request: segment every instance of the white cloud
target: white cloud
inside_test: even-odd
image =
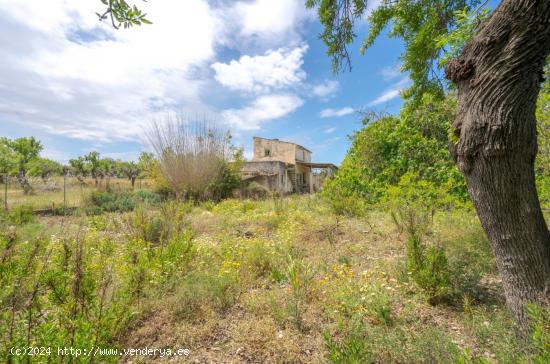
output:
[[[294,94],[310,87],[304,85],[306,74],[302,68],[307,47],[302,40],[301,25],[313,14],[305,10],[302,0],[262,0],[246,1],[170,0],[139,2],[138,6],[147,13],[153,24],[129,29],[114,30],[108,23],[99,22],[95,13],[102,10],[101,2],[88,0],[59,0],[37,1],[0,0],[0,130],[13,124],[31,133],[59,135],[104,144],[117,140],[141,140],[145,126],[162,111],[182,111],[188,114],[216,114],[226,118],[236,130],[256,128],[265,122],[287,115],[305,102]],[[220,111],[207,103],[226,98],[228,90],[240,91],[238,99],[256,97],[241,108],[230,108]],[[229,47],[244,54],[256,54],[256,56],[244,56],[227,63],[219,63],[216,52],[222,47]],[[328,84],[318,89],[318,93],[328,95],[332,92]],[[254,45],[254,53],[242,49]]]
[[[306,75],[302,68],[304,55],[308,47],[305,45],[291,49],[286,49],[282,48],[275,50],[269,50],[264,55],[251,57],[247,55],[242,56],[239,60],[232,60],[228,63],[215,63],[211,66],[215,72],[215,79],[223,85],[230,89],[254,93],[268,92],[279,89],[291,87],[300,83],[305,79]]]
[[[325,128],[324,133],[329,134],[330,134],[337,130],[337,128],[335,127],[330,127],[326,129]]]
[[[15,122],[24,126],[76,138],[90,140],[137,139],[156,110],[171,107],[204,108],[200,93],[205,82],[197,78],[197,71],[206,67],[215,54],[216,37],[222,30],[222,25],[206,1],[201,0],[173,1],[151,1],[140,5],[155,24],[118,31],[98,20],[95,12],[101,10],[102,4],[96,1],[57,0],[32,2],[1,0],[0,6],[0,57],[2,64],[0,71],[0,119],[2,123]]]
[[[256,0],[251,2],[238,2],[235,6],[235,10],[237,14],[237,19],[241,19],[241,32],[246,35],[251,35],[276,36],[292,31],[301,20],[306,17],[306,12],[304,4],[302,0]]]
[[[338,81],[330,80],[328,80],[323,83],[317,85],[313,87],[313,94],[321,98],[326,98],[332,95],[338,91],[339,85]]]
[[[369,106],[375,106],[394,99],[400,96],[401,91],[410,86],[411,82],[409,78],[405,77],[387,89],[379,96],[374,100],[369,103]]]
[[[380,72],[380,73],[385,80],[392,80],[398,77],[402,74],[401,70],[401,66],[399,64],[395,64],[397,65],[384,67]]]
[[[354,112],[354,109],[350,107],[343,107],[345,108],[335,109],[329,108],[325,109],[320,112],[320,118],[339,117],[344,116],[350,114]]]
[[[294,95],[288,95],[282,94],[280,95],[274,94],[261,96],[256,99],[246,107],[239,109],[229,109],[222,112],[221,114],[223,121],[234,127],[244,130],[251,130],[258,129],[262,123],[268,121],[280,118],[294,111],[298,108],[303,105],[303,100]]]

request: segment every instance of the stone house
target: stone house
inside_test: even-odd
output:
[[[253,157],[251,161],[246,161],[242,171],[242,179],[244,187],[254,181],[264,186],[271,191],[283,194],[294,193],[313,193],[321,189],[324,179],[333,175],[338,168],[332,163],[311,163],[311,151],[301,145],[276,139],[269,139],[258,137],[253,137]]]

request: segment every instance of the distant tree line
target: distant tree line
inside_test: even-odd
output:
[[[142,152],[137,161],[124,161],[106,157],[102,158],[98,151],[93,151],[83,156],[69,160],[68,166],[51,159],[45,158],[40,155],[43,149],[42,143],[34,137],[23,137],[12,140],[4,137],[0,139],[0,173],[5,177],[15,175],[25,194],[31,194],[33,190],[28,177],[39,177],[46,183],[50,177],[64,175],[76,177],[81,183],[85,183],[83,179],[91,177],[97,187],[105,178],[108,182],[111,177],[128,178],[134,188],[136,179],[152,177],[156,162],[153,153]]]

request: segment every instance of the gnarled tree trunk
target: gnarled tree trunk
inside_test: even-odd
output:
[[[550,234],[541,210],[535,186],[534,163],[537,147],[535,109],[546,58],[550,50],[550,0],[504,0],[489,18],[482,23],[473,38],[466,44],[460,57],[450,62],[446,69],[446,76],[458,86],[459,110],[453,126],[457,140],[450,149],[460,170],[464,173],[470,194],[482,225],[491,242],[498,268],[502,278],[508,305],[523,329],[527,329],[529,321],[524,308],[526,303],[535,302],[548,305],[550,284]]]
[[[32,187],[29,182],[27,177],[27,173],[26,169],[22,168],[21,168],[18,173],[17,178],[19,182],[23,189],[25,195],[30,195],[33,191]]]

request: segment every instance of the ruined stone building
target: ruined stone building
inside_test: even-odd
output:
[[[312,152],[301,145],[276,139],[269,139],[254,137],[253,154],[253,159],[245,163],[242,172],[243,185],[247,185],[254,181],[264,186],[271,191],[284,194],[291,193],[312,193],[317,191],[321,188],[324,179],[333,175],[337,168],[333,163],[311,163],[311,156]]]

